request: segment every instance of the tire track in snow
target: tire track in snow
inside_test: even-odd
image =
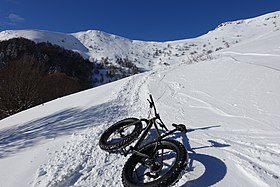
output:
[[[235,61],[235,62],[239,63],[243,63],[255,66],[263,67],[265,68],[279,72],[280,70],[280,69],[265,65],[261,64],[247,62],[241,61],[234,57],[230,55],[226,55],[229,57]],[[247,53],[241,54],[243,53],[228,52],[224,52],[224,54],[228,54],[226,53],[238,55],[249,56],[259,56],[274,57],[280,57],[280,55],[266,54],[251,53]]]
[[[238,135],[234,135],[225,137],[214,134],[208,135],[209,138],[214,139],[221,139],[222,143],[223,142],[231,146],[225,148],[224,151],[231,162],[233,162],[240,172],[244,174],[250,180],[258,186],[280,186],[280,156],[279,147],[277,143],[268,145],[262,144],[257,140],[270,138],[273,139],[273,137],[266,135],[255,135],[253,134],[248,136],[248,134],[244,135],[240,135],[238,132]]]
[[[279,186],[280,184],[280,180],[279,176],[265,167],[264,167],[254,160],[247,155],[242,153],[238,150],[239,151],[234,151],[230,150],[226,152],[230,153],[228,155],[228,156],[235,164],[240,171],[248,177],[248,179],[252,180],[252,182],[259,186]]]
[[[184,102],[191,108],[203,109],[208,110],[217,115],[223,117],[231,118],[235,118],[246,119],[255,122],[260,125],[265,125],[263,124],[269,125],[268,123],[259,120],[246,115],[245,114],[241,115],[231,114],[222,109],[221,108],[221,107],[216,104],[212,104],[212,102],[207,101],[198,97],[191,96],[190,94],[184,93],[178,93],[184,97],[181,98],[181,102]],[[227,106],[232,107],[234,106],[227,104],[229,103],[225,103]],[[236,110],[236,108],[233,109]],[[198,92],[200,91],[195,91]],[[191,104],[192,103],[194,104]]]

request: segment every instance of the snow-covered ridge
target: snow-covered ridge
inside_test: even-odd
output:
[[[280,12],[275,12],[269,14],[249,19],[223,23],[221,24],[215,29],[202,36],[195,38],[176,41],[164,42],[148,42],[136,40],[132,40],[122,37],[100,31],[92,30],[85,31],[69,34],[55,32],[35,30],[9,30],[0,32],[0,41],[16,37],[23,37],[38,42],[50,42],[61,46],[78,52],[91,60],[100,60],[107,57],[111,63],[114,63],[117,58],[127,58],[139,67],[147,70],[176,62],[183,62],[187,63],[189,56],[207,54],[224,49],[239,43],[245,42],[255,37],[259,37],[268,33],[279,31],[280,19]]]
[[[57,32],[44,31],[40,30],[5,30],[7,31],[2,31],[0,34],[0,41],[3,40],[8,40],[8,39],[21,37],[26,38],[32,40],[36,42],[51,42],[49,43],[55,44],[70,50],[78,51],[82,53],[87,53],[88,49],[76,38],[70,34],[66,34]]]
[[[260,17],[246,19],[222,23],[219,25],[218,25],[216,29],[218,29],[222,27],[224,27],[228,25],[234,25],[247,24],[254,25],[260,27],[262,25],[266,26],[272,22],[272,24],[276,24],[274,23],[279,22],[280,12],[280,11],[276,12],[275,12],[264,15],[258,16]]]

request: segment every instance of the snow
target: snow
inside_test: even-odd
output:
[[[152,94],[161,117],[170,129],[173,122],[186,124],[188,131],[185,135],[178,133],[174,134],[171,138],[181,141],[188,150],[190,157],[188,167],[176,186],[280,186],[280,83],[280,50],[279,11],[256,18],[224,24],[211,32],[198,38],[164,43],[135,41],[97,31],[89,31],[67,35],[76,38],[89,50],[76,49],[93,58],[94,54],[101,56],[111,53],[119,55],[126,55],[126,51],[132,52],[138,59],[138,65],[150,70],[143,73],[52,101],[17,114],[0,121],[0,186],[10,187],[23,186],[56,186],[121,186],[121,176],[122,168],[127,158],[120,155],[106,153],[99,148],[98,141],[101,134],[108,126],[121,119],[128,117],[146,117],[148,113],[148,93]],[[163,50],[168,44],[171,51],[170,55],[163,53],[155,58],[147,54],[156,48]],[[187,57],[203,54],[205,49],[214,51],[210,56],[206,55],[196,61],[189,61]],[[102,52],[95,53],[95,49],[89,49],[96,41]],[[191,47],[182,55],[185,46]],[[161,65],[166,60],[171,66]],[[229,48],[224,47],[225,42],[229,42]],[[194,50],[198,52],[194,55],[189,54]],[[225,49],[214,50],[222,46]],[[177,57],[174,53],[181,53]]]

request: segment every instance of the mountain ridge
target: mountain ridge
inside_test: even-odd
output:
[[[0,32],[0,41],[15,37],[23,37],[38,42],[49,42],[80,53],[85,58],[87,58],[91,61],[102,61],[100,60],[108,57],[109,62],[115,64],[116,58],[129,58],[137,67],[149,70],[163,66],[167,64],[171,64],[176,61],[186,62],[186,57],[191,55],[208,53],[224,49],[236,44],[264,34],[268,32],[272,32],[279,29],[280,21],[280,11],[271,13],[254,18],[222,23],[213,30],[205,34],[195,38],[164,42],[146,41],[134,40],[101,31],[95,30],[82,31],[68,34],[56,32],[37,30],[8,30]]]

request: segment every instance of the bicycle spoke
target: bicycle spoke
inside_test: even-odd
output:
[[[138,166],[138,167],[136,166],[134,171],[135,171],[136,176],[138,180],[139,181],[143,181],[145,180],[145,176],[147,172],[144,172],[149,168],[145,165],[141,164],[137,164]]]
[[[139,182],[145,184],[145,183],[154,181],[163,176],[173,167],[174,163],[176,160],[176,152],[167,148],[163,148],[156,151],[156,152],[153,159],[151,160],[140,160],[135,168],[134,172],[136,177]],[[151,170],[151,167],[153,167],[153,164],[157,164],[160,167],[158,171],[156,169],[155,171]]]
[[[121,141],[131,134],[135,128],[135,126],[133,125],[128,125],[123,127],[119,129],[118,129],[110,135],[110,136],[107,141],[111,143],[113,143]]]

